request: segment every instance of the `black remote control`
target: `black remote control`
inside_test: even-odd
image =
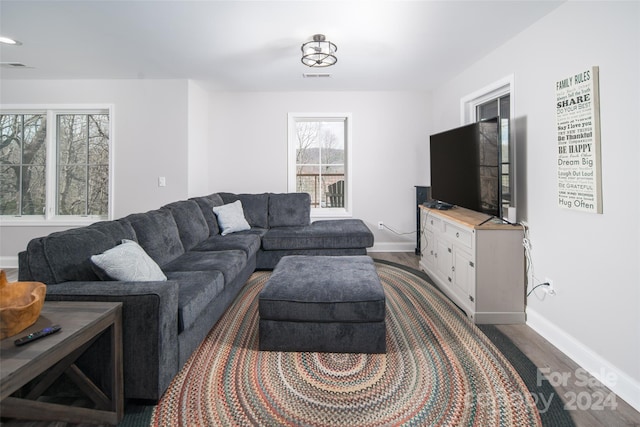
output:
[[[16,346],[20,346],[29,343],[38,339],[52,334],[61,330],[61,325],[54,325],[49,327],[48,327],[20,338],[14,341]]]

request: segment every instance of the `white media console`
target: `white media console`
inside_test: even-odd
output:
[[[525,263],[524,248],[522,244],[524,232],[522,226],[506,224],[494,219],[485,214],[458,207],[448,210],[437,210],[420,206],[421,211],[421,255],[420,266],[436,283],[441,290],[448,296],[477,324],[508,324],[525,322]]]

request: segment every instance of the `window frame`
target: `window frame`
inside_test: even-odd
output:
[[[287,191],[292,193],[297,191],[296,182],[296,158],[297,140],[296,123],[300,121],[335,121],[340,120],[344,122],[345,139],[344,143],[345,157],[344,163],[345,189],[345,206],[341,208],[317,208],[311,207],[311,218],[349,218],[353,216],[352,211],[352,162],[352,113],[288,113],[288,157],[287,180]]]
[[[104,220],[110,220],[114,218],[114,161],[115,157],[114,142],[114,106],[110,104],[0,104],[0,114],[42,114],[46,115],[47,129],[45,140],[46,147],[45,168],[45,213],[41,215],[0,215],[0,226],[81,226]],[[109,173],[108,186],[108,200],[107,215],[57,215],[56,210],[58,193],[57,178],[58,173],[57,156],[57,117],[61,114],[109,114],[109,146],[108,169]]]

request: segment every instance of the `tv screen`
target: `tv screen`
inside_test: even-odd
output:
[[[450,204],[481,212],[501,218],[501,163],[498,119],[494,118],[467,125],[430,136],[431,195],[433,199]]]

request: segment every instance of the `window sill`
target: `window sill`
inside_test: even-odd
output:
[[[4,218],[0,219],[0,227],[77,227],[86,226],[101,221],[107,220],[107,218],[95,217],[69,218],[62,218],[44,219],[43,217],[35,218],[26,218],[24,217],[20,218],[15,217],[11,218]]]
[[[353,217],[352,213],[347,211],[343,209],[335,209],[325,208],[323,209],[311,209],[311,213],[310,215],[312,220],[317,219],[328,219],[337,218],[335,219],[351,218]]]

